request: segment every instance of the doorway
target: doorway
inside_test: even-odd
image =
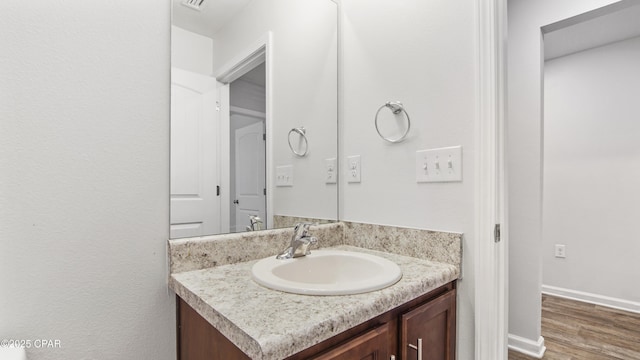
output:
[[[265,63],[263,62],[239,78],[230,83],[229,92],[229,125],[230,193],[233,199],[229,207],[230,219],[229,227],[231,232],[260,230],[266,228],[267,211],[266,164],[266,82]]]
[[[565,0],[550,2],[515,1],[509,1],[509,114],[509,134],[508,138],[510,174],[509,191],[510,250],[509,290],[510,294],[509,333],[509,348],[539,358],[545,353],[545,342],[541,334],[541,293],[544,281],[543,272],[543,259],[550,256],[555,261],[568,261],[555,257],[555,244],[564,245],[556,239],[551,246],[545,246],[547,216],[543,208],[547,205],[547,193],[550,189],[545,178],[553,161],[575,150],[576,146],[567,146],[569,142],[582,137],[587,130],[584,116],[573,116],[579,123],[571,127],[573,131],[562,136],[563,151],[548,151],[545,146],[548,127],[551,123],[543,119],[547,104],[544,99],[544,58],[542,36],[562,28],[575,26],[584,21],[637,5],[638,1],[600,1],[586,2],[575,0]],[[598,229],[608,215],[604,211],[601,218],[587,224],[570,226],[573,230],[569,236],[580,238],[579,231]],[[586,257],[579,255],[583,245],[573,245],[565,248],[565,259],[572,261],[585,261]],[[597,101],[573,101],[586,87],[573,91],[572,110],[585,109]],[[594,149],[602,155],[603,150],[598,148],[603,142],[589,141],[591,154],[582,161],[595,163]],[[556,213],[555,220],[566,220],[570,214],[567,206],[556,205],[555,210],[565,210],[563,214]],[[576,190],[575,182],[568,182],[561,191],[568,194]],[[566,173],[570,172],[569,164],[575,160],[554,165]],[[595,35],[589,37],[596,38],[606,32],[607,26],[601,26]],[[589,207],[596,203],[592,193],[581,198],[592,200]],[[589,264],[593,269],[604,265],[592,260]],[[609,135],[604,130],[594,131],[597,135]],[[588,180],[596,179],[592,174],[581,178]],[[615,193],[616,188],[609,186],[609,192]],[[612,170],[611,166],[605,166],[606,171]],[[605,238],[600,237],[600,241],[606,242]]]
[[[635,283],[640,269],[636,254],[640,253],[640,244],[631,234],[635,232],[635,224],[640,215],[640,144],[637,140],[640,136],[640,105],[637,101],[640,93],[640,4],[620,10],[605,13],[593,18],[584,13],[585,20],[577,23],[573,21],[566,26],[561,23],[552,24],[549,33],[544,26],[544,83],[543,178],[542,289],[543,293],[640,312],[640,288],[629,289],[627,284]]]

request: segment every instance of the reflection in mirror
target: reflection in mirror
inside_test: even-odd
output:
[[[171,238],[199,236],[231,232],[252,231],[290,226],[297,221],[325,222],[338,220],[337,160],[337,4],[330,0],[200,0],[196,1],[172,0],[171,155]],[[302,129],[306,141],[296,132],[290,136],[291,129]],[[291,151],[300,147],[306,151],[303,157]]]

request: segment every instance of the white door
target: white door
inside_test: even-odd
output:
[[[171,102],[171,166],[170,237],[175,238],[220,233],[220,201],[217,193],[218,177],[217,145],[218,141],[216,101],[216,79],[172,67]]]
[[[264,122],[259,122],[235,130],[235,192],[236,194],[234,202],[236,210],[235,231],[245,231],[246,227],[250,225],[249,216],[256,215],[260,217],[264,222],[266,218],[266,178],[265,174],[266,166],[265,153],[264,126]]]

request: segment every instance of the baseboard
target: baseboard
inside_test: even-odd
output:
[[[640,313],[640,303],[596,294],[589,293],[546,285],[542,285],[542,293],[545,294],[574,300],[598,305],[602,306],[626,311],[636,313]]]
[[[509,333],[508,338],[508,347],[509,349],[541,360],[546,350],[544,343],[544,339],[541,335],[538,340],[535,341],[515,335]]]

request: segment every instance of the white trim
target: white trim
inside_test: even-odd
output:
[[[265,111],[265,131],[267,139],[274,139],[273,120],[273,71],[274,67],[273,46],[273,34],[269,30],[264,37],[265,45],[265,102],[266,106]],[[267,141],[266,148],[266,185],[267,193],[266,197],[267,205],[267,214],[264,226],[268,229],[273,227],[274,207],[274,191],[275,187],[274,160],[274,146],[273,141]]]
[[[640,313],[640,302],[636,302],[602,295],[585,292],[563,288],[546,285],[542,285],[542,293],[545,294],[568,299],[579,301],[602,306],[635,313]]]
[[[508,313],[506,225],[505,168],[504,127],[506,75],[505,49],[506,43],[506,0],[477,0],[476,5],[479,37],[477,43],[477,115],[475,121],[476,144],[475,171],[475,239],[474,243],[475,275],[475,360],[506,360],[508,356],[507,345]],[[494,224],[502,224],[502,241],[494,242]]]
[[[230,140],[229,136],[230,132],[230,111],[224,111],[226,106],[230,105],[230,88],[229,84],[224,84],[218,81],[218,99],[221,109],[219,113],[220,125],[220,134],[226,134],[226,136],[220,136],[220,147],[219,152],[220,156],[219,161],[220,167],[219,176],[220,174],[221,197],[221,208],[225,210],[221,212],[220,220],[221,222],[221,233],[226,233],[230,232],[230,206],[231,202],[230,185]]]
[[[344,142],[346,141],[342,138],[344,133],[344,119],[346,119],[344,105],[344,47],[344,32],[343,27],[346,20],[343,11],[341,0],[336,0],[338,17],[337,20],[337,107],[337,125],[336,130],[337,134],[337,169],[344,169],[346,160],[342,156],[345,152]],[[344,218],[344,206],[345,190],[346,186],[343,186],[342,177],[342,171],[337,171],[337,195],[338,201],[336,218],[341,221],[346,221]]]
[[[231,83],[253,69],[260,64],[267,61],[268,54],[267,53],[268,49],[267,48],[271,41],[272,36],[271,32],[268,32],[255,42],[240,52],[229,61],[218,69],[215,76],[218,81],[225,83]]]
[[[533,357],[538,359],[542,359],[546,350],[545,341],[541,335],[537,341],[535,341],[528,339],[515,335],[509,334],[508,339],[508,348],[511,350]]]

